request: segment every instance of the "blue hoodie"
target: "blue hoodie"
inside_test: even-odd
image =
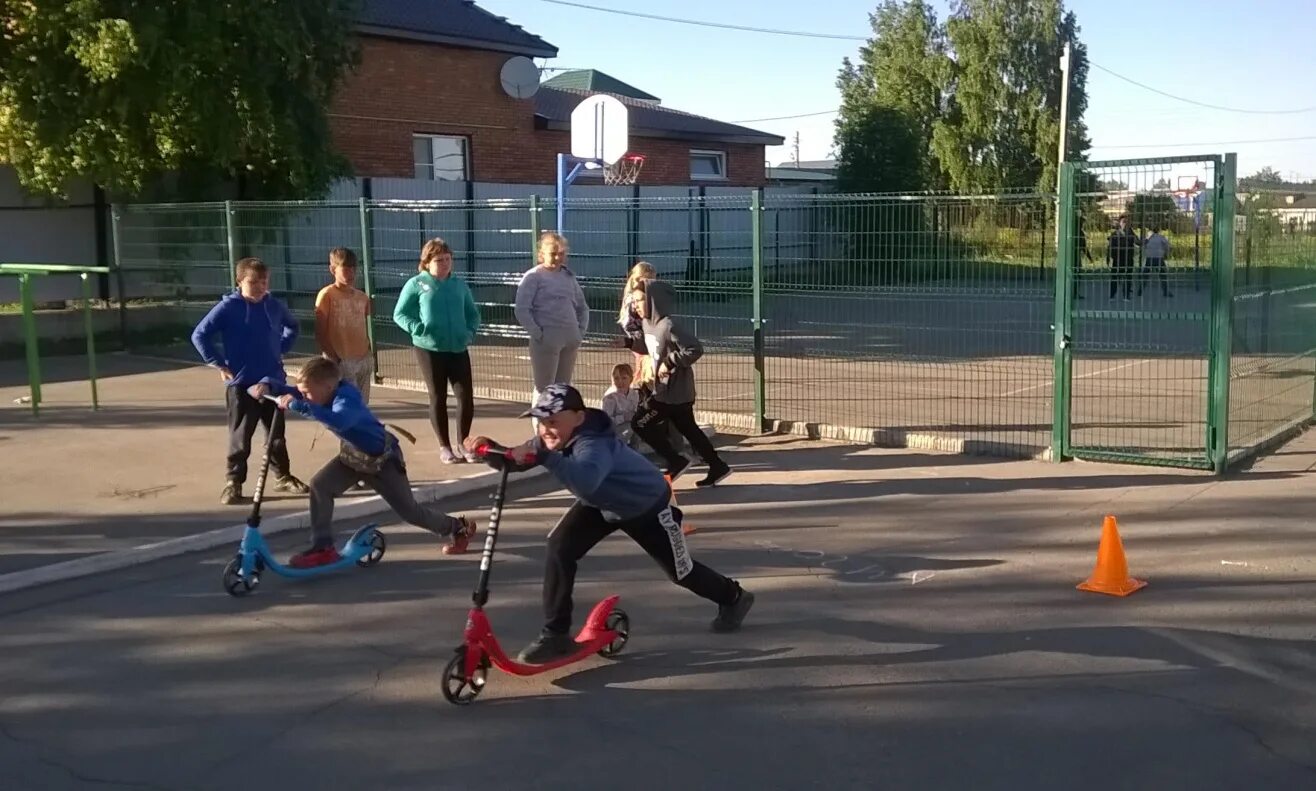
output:
[[[221,299],[196,326],[190,339],[206,364],[229,369],[234,378],[226,384],[245,388],[258,383],[281,384],[287,380],[281,357],[292,348],[298,336],[298,323],[283,302],[268,294],[259,302],[249,302],[236,290]],[[222,352],[216,351],[213,340],[218,333],[222,346]]]
[[[615,433],[611,419],[601,410],[587,408],[585,420],[561,451],[548,451],[538,438],[534,441],[538,463],[545,467],[577,498],[586,505],[600,509],[607,521],[614,522],[632,519],[655,512],[669,501],[669,487],[661,472],[642,455],[625,444]]]
[[[290,394],[296,397],[289,405],[290,410],[320,422],[343,441],[370,455],[381,455],[387,448],[386,428],[367,407],[359,390],[350,381],[340,381],[328,406],[321,405],[304,398],[296,388],[288,385],[273,385],[270,391],[276,394]]]

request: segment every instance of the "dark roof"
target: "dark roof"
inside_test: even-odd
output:
[[[566,71],[541,83],[550,87],[591,92],[607,93],[634,98],[642,101],[659,102],[659,98],[632,86],[605,73],[591,69]]]
[[[781,136],[707,118],[618,95],[618,99],[628,107],[628,117],[631,135],[642,137],[679,139],[688,141],[781,145],[785,140]],[[541,86],[534,98],[537,119],[544,129],[569,130],[571,112],[582,99],[599,92]]]
[[[477,6],[473,0],[363,0],[357,15],[357,28],[360,33],[461,46],[536,57],[557,57],[557,48],[520,27]]]

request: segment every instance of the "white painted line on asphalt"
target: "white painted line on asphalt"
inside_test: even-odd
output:
[[[245,523],[201,533],[104,553],[11,573],[0,575],[0,594],[38,586],[132,567],[171,557],[228,545],[235,551],[245,528]],[[476,475],[418,487],[413,490],[418,503],[438,502],[470,494],[496,485],[498,472],[490,471]],[[334,521],[359,519],[393,512],[380,496],[374,495],[347,503],[336,503]],[[261,531],[266,537],[309,527],[309,511],[269,518],[261,523]],[[540,477],[548,471],[542,467],[537,467],[518,476],[521,480]]]
[[[1096,371],[1091,372],[1073,377],[1074,380],[1084,379],[1109,373],[1131,367],[1153,363],[1154,359],[1143,359],[1129,362]],[[1006,392],[1001,397],[1006,397],[1024,393],[1036,389],[1052,386],[1054,380],[1048,379],[1047,381]]]

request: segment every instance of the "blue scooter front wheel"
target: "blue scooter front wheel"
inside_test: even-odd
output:
[[[259,582],[259,576],[254,573],[246,578],[241,574],[242,562],[242,556],[236,556],[225,566],[222,576],[222,584],[229,595],[236,597],[243,597],[252,590]]]

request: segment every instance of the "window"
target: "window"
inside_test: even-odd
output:
[[[690,178],[697,180],[718,180],[726,178],[726,152],[706,150],[690,150]]]
[[[413,147],[416,179],[429,180],[461,181],[468,180],[469,176],[467,151],[468,145],[466,138],[455,136],[425,135],[413,135]]]

